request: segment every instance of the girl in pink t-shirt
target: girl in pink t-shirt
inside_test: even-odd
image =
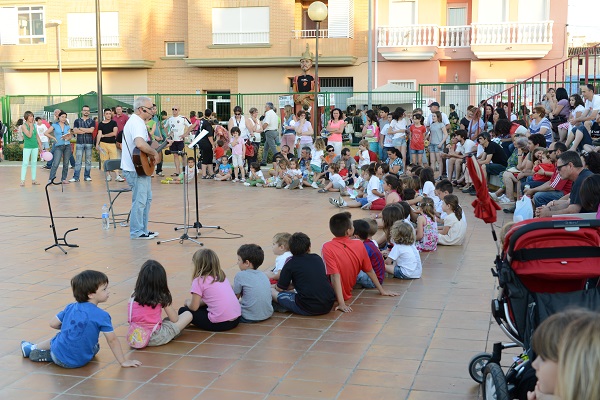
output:
[[[232,156],[231,156],[233,168],[234,178],[233,182],[239,182],[237,181],[245,182],[245,171],[244,164],[245,146],[245,142],[241,135],[241,130],[237,127],[232,127],[231,132],[232,137],[230,141],[230,145],[232,150]]]
[[[191,290],[192,298],[185,301],[185,306],[178,310],[180,314],[186,311],[191,311],[193,317],[192,324],[202,329],[215,332],[220,332],[233,329],[239,324],[241,315],[241,307],[231,285],[220,266],[219,258],[213,250],[207,249],[201,249],[195,252],[192,259],[194,268]]]
[[[131,309],[131,322],[146,326],[150,330],[154,330],[147,346],[157,346],[166,344],[179,335],[184,328],[192,322],[192,314],[188,311],[178,314],[172,306],[172,297],[167,284],[167,277],[166,272],[162,265],[157,261],[153,260],[147,260],[142,266],[138,276],[133,294],[131,300],[132,304],[127,304]],[[167,316],[163,321],[162,317],[162,310],[164,310]]]

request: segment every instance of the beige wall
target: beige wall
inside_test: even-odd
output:
[[[4,72],[6,94],[39,95],[52,94],[59,95],[59,73],[54,71],[35,71],[31,72],[25,71]],[[148,93],[146,70],[103,70],[103,92],[109,94],[123,94]],[[97,90],[96,71],[63,71],[62,94],[81,94]]]

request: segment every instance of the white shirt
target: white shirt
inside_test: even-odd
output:
[[[587,100],[585,102],[585,109],[589,110],[588,116],[592,111],[595,111],[600,110],[600,95],[595,94],[591,101]]]
[[[466,234],[467,226],[466,221],[463,217],[459,222],[454,213],[450,213],[452,214],[448,214],[444,220],[444,227],[449,225],[450,229],[446,235],[438,234],[438,244],[445,245],[461,245],[464,241]]]
[[[191,124],[185,117],[181,116],[171,116],[167,121],[169,128],[170,133],[173,135],[173,141],[183,141],[182,137],[184,133],[186,128],[190,126]]]
[[[241,133],[240,137],[241,137],[246,140],[249,139],[249,135],[250,135],[248,128],[246,126],[246,118],[242,115],[241,114],[239,124],[238,122],[235,118],[235,116],[231,116],[230,121],[232,122],[232,126],[236,126],[240,129]]]
[[[249,178],[249,179],[254,180],[261,180],[266,181],[263,174],[264,173],[260,170],[255,173],[251,172]]]
[[[393,141],[393,135],[388,134],[389,128],[390,128],[390,124],[386,124],[385,126],[381,128],[380,133],[380,135],[384,135],[384,139],[383,143],[384,147],[392,147]]]
[[[442,112],[441,111],[442,117],[442,122],[446,125],[450,124],[449,120],[446,114]],[[431,125],[432,121],[432,114],[430,113],[427,117],[427,118],[425,122],[425,126],[429,127]]]
[[[48,129],[44,124],[37,125],[36,123],[36,130],[41,142],[46,143],[48,143],[49,140],[45,133]]]
[[[276,113],[271,109],[269,109],[265,114],[262,124],[268,124],[265,130],[277,130],[278,128],[278,119]]]
[[[400,130],[404,130],[404,132],[398,132],[394,133],[393,138],[394,139],[399,139],[405,137],[406,137],[406,120],[403,118],[399,120],[392,120],[391,125],[391,130],[396,131]]]
[[[414,243],[411,245],[400,245],[395,243],[387,258],[394,260],[394,264],[400,267],[402,274],[409,278],[420,278],[422,273],[422,265],[419,253]]]
[[[423,195],[424,195],[432,199],[433,199],[435,208],[437,209],[437,208],[441,202],[438,196],[435,195],[435,188],[434,184],[430,181],[426,181],[424,185],[422,191]]]
[[[338,174],[337,173],[330,176],[330,181],[333,185],[334,189],[336,187],[344,187],[346,186],[344,181],[342,177]]]
[[[374,194],[373,195],[373,190],[379,190],[380,184],[380,180],[377,176],[373,175],[369,180],[366,190],[367,194],[367,198],[368,202],[372,202],[380,198],[380,197]]]
[[[470,139],[466,139],[464,144],[458,143],[457,142],[456,152],[461,154],[464,155],[468,153],[471,153],[476,145],[476,143]]]
[[[368,150],[365,150],[360,153],[359,162],[358,164],[359,168],[365,165],[369,165],[370,163],[370,158]]]
[[[310,165],[314,165],[320,167],[322,163],[322,158],[324,154],[324,150],[316,150],[314,147],[311,151],[311,158]]]
[[[276,257],[275,263],[275,267],[273,270],[274,273],[281,271],[285,263],[289,257],[292,257],[292,253],[290,251],[286,251],[286,252]]]
[[[146,141],[148,140],[148,131],[145,122],[136,114],[132,114],[125,125],[123,132],[123,139],[121,165],[121,170],[135,172],[135,167],[132,160],[132,153],[134,148],[136,147],[134,142],[135,138],[139,137]]]

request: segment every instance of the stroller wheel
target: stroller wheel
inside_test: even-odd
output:
[[[483,383],[483,374],[485,366],[486,366],[493,355],[489,353],[483,352],[474,356],[471,360],[469,364],[469,373],[471,377],[475,381],[480,384]]]
[[[484,370],[483,395],[483,399],[488,400],[510,400],[506,379],[501,367],[495,363],[488,363]]]

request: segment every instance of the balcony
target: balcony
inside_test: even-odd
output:
[[[319,29],[319,65],[337,66],[345,66],[354,65],[357,59],[354,46],[354,39],[348,34],[339,35],[341,33],[328,29]],[[307,30],[292,30],[290,44],[290,57],[298,57],[303,54],[307,47],[313,52],[315,47],[316,29],[311,29]]]
[[[96,36],[83,36],[77,37],[69,36],[68,39],[68,47],[74,49],[88,49],[96,47]],[[101,47],[114,48],[120,47],[120,43],[119,36],[101,36]]]
[[[309,30],[292,30],[292,37],[293,39],[297,39],[316,38],[316,29],[311,29]],[[322,38],[327,38],[329,34],[329,30],[327,29],[319,29],[319,37]]]
[[[388,60],[430,60],[442,49],[455,52],[462,49],[461,54],[468,54],[468,58],[475,56],[480,59],[495,59],[542,58],[551,50],[553,42],[552,34],[553,20],[533,23],[523,23],[515,22],[492,24],[482,24],[476,23],[466,26],[415,25],[395,27],[387,26],[378,26],[378,35],[377,46],[380,54]]]

